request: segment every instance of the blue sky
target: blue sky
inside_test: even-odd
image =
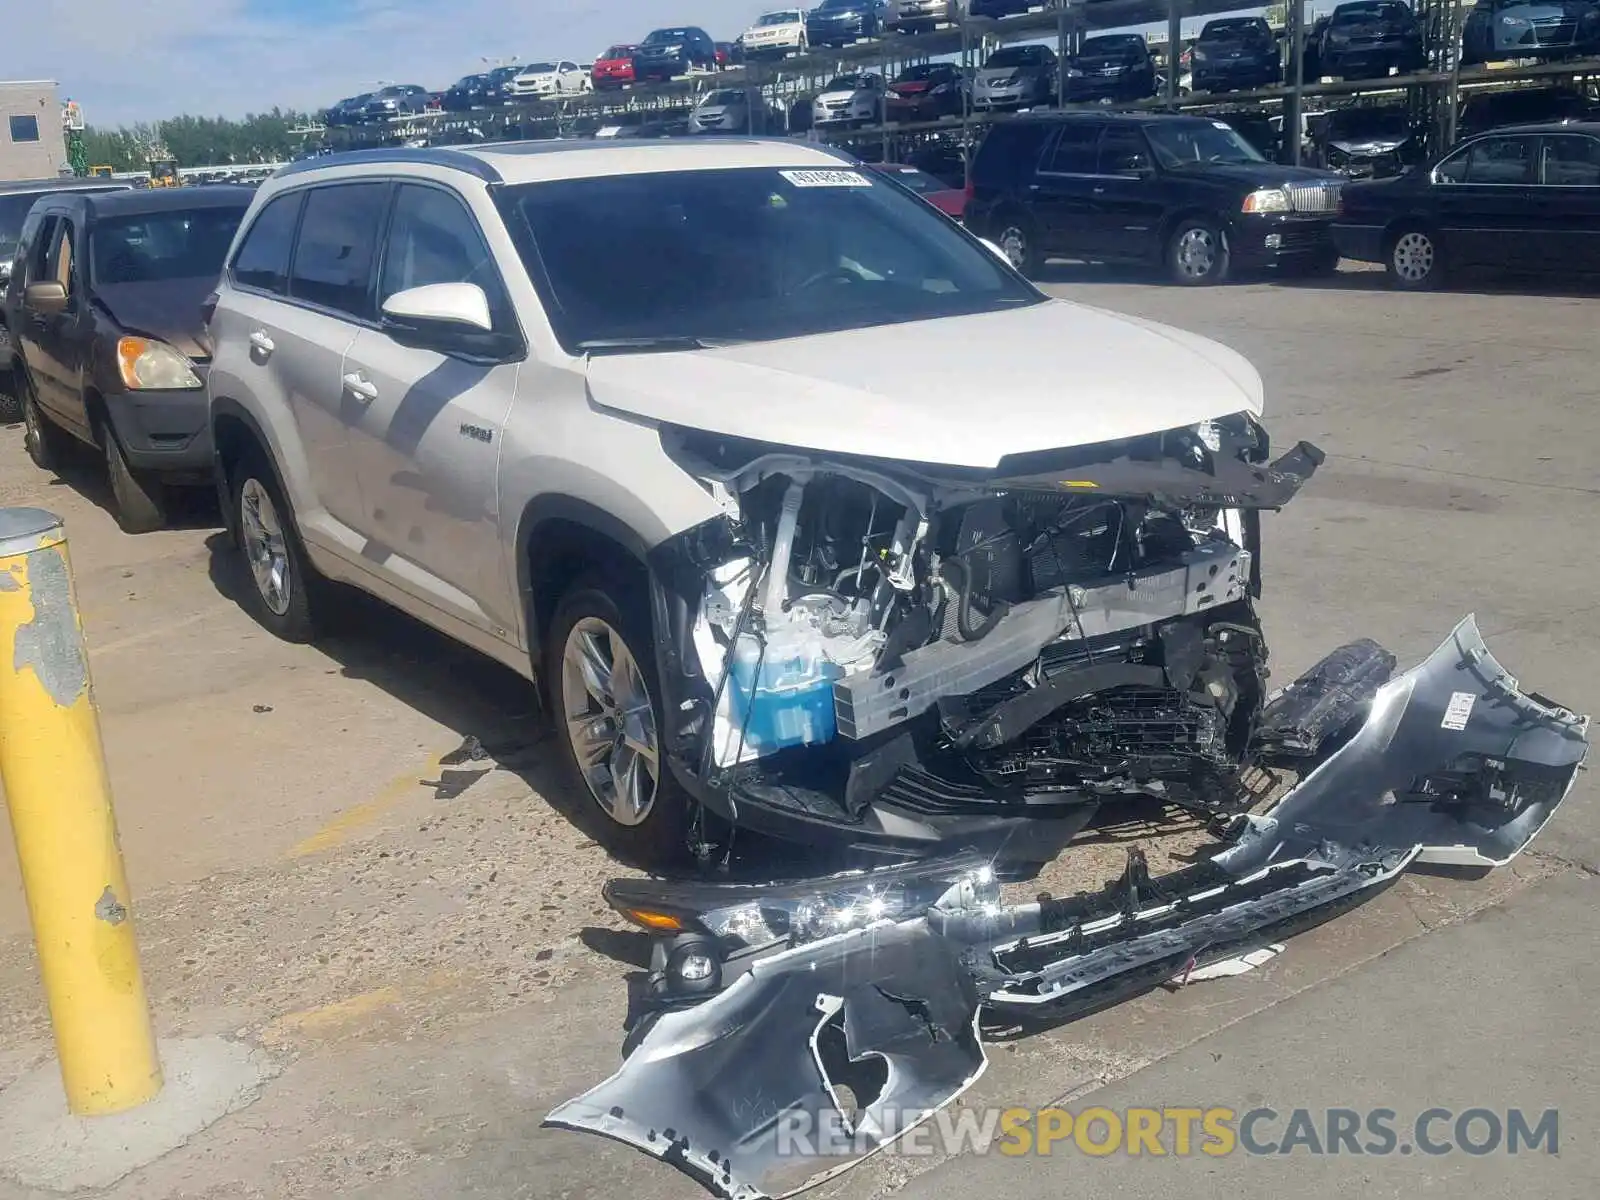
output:
[[[731,40],[768,6],[760,0],[9,0],[0,34],[0,79],[55,79],[64,98],[78,99],[90,124],[113,125],[186,113],[236,116],[273,107],[315,108],[389,80],[440,88],[482,66],[482,59],[518,56],[525,61],[565,57],[587,62],[614,42],[638,40],[657,25],[702,24],[717,40]]]

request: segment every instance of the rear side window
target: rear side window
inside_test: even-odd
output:
[[[1094,174],[1097,168],[1097,154],[1100,126],[1096,124],[1072,122],[1063,124],[1056,144],[1051,153],[1045,169],[1052,172],[1070,174]]]
[[[972,171],[975,180],[999,183],[1031,171],[1038,162],[1049,128],[1044,123],[1023,121],[992,126],[979,147]]]
[[[264,207],[251,226],[234,258],[231,275],[236,284],[282,295],[287,294],[289,263],[295,228],[304,196],[300,191],[274,198]]]
[[[385,183],[360,183],[314,188],[308,194],[290,275],[289,293],[292,297],[362,318],[372,317],[371,280],[377,237],[382,224],[389,185]]]

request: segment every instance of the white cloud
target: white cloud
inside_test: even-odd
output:
[[[731,40],[764,8],[762,0],[10,0],[0,43],[0,79],[56,79],[63,95],[80,101],[91,124],[108,125],[188,114],[236,116],[277,106],[310,109],[374,86],[378,80],[419,83],[437,89],[480,67],[483,57],[571,57],[586,62],[613,42],[639,39],[654,26],[674,23],[703,25],[715,38]]]

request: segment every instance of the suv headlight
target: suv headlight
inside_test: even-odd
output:
[[[1243,213],[1284,213],[1292,211],[1290,201],[1286,191],[1282,187],[1261,188],[1244,197],[1241,209]]]
[[[119,340],[117,347],[118,363],[123,384],[130,390],[179,390],[200,388],[202,384],[185,355],[166,343],[138,337],[124,337]]]

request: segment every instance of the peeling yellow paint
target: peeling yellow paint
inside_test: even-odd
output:
[[[458,972],[440,970],[409,986],[388,986],[310,1008],[285,1014],[271,1020],[261,1031],[260,1041],[268,1047],[283,1047],[296,1040],[325,1040],[351,1034],[364,1023],[390,1014],[405,1005],[446,990],[460,979]]]
[[[287,857],[298,858],[313,855],[340,845],[358,831],[372,824],[409,797],[413,792],[421,790],[421,780],[436,774],[441,768],[441,754],[434,754],[416,769],[394,779],[372,799],[343,812],[314,833],[291,848]]]

